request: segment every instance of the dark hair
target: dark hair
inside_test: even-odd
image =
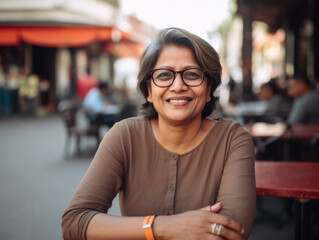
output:
[[[106,82],[99,82],[98,87],[99,89],[103,89],[108,88],[108,83]]]
[[[311,81],[306,74],[298,72],[297,72],[291,77],[290,78],[290,79],[294,79],[299,82],[303,82],[305,85],[311,89],[315,88],[314,87],[314,85]]]
[[[143,116],[150,118],[157,118],[158,114],[153,105],[153,104],[147,101],[148,93],[148,87],[151,82],[150,72],[154,67],[162,50],[166,46],[170,45],[183,46],[189,48],[192,52],[199,66],[204,69],[208,83],[211,88],[211,94],[210,92],[211,99],[205,106],[202,112],[202,118],[206,117],[210,115],[215,107],[215,103],[216,99],[213,97],[214,92],[221,82],[221,74],[222,68],[220,63],[218,54],[210,44],[198,36],[180,28],[168,28],[159,32],[155,40],[151,43],[148,46],[144,51],[140,60],[138,77],[138,89],[143,95],[146,101],[141,107],[140,112]]]
[[[275,78],[270,79],[268,82],[267,82],[261,85],[262,87],[265,86],[271,88],[274,94],[278,94],[280,91],[280,89],[277,83],[277,79]]]

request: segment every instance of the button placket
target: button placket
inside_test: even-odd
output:
[[[167,209],[169,214],[173,214],[174,212],[174,202],[176,191],[177,173],[177,161],[179,157],[177,154],[173,154],[169,163],[169,180],[168,184],[167,203]]]

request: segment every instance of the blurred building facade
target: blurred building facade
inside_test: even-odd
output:
[[[226,41],[226,47],[233,50],[225,50],[225,60],[230,70],[234,70],[234,78],[242,81],[243,87],[243,100],[249,101],[253,96],[254,87],[258,87],[261,83],[266,81],[273,77],[278,77],[284,83],[286,77],[292,75],[297,72],[305,74],[316,84],[318,84],[319,74],[319,17],[316,12],[319,8],[319,2],[315,0],[236,0],[237,6],[237,17],[234,21]],[[238,75],[238,67],[243,71]],[[240,56],[234,53],[234,51],[240,52]]]
[[[91,74],[100,81],[107,81],[114,85],[114,63],[116,59],[128,57],[138,58],[149,38],[149,29],[147,25],[131,17],[123,16],[120,11],[119,1],[115,0],[37,0],[1,0],[0,8],[0,87],[8,89],[15,89],[18,84],[16,80],[20,69],[25,65],[30,67],[31,71],[47,82],[49,86],[50,103],[54,106],[59,100],[70,97],[75,94],[76,79],[85,74],[87,69],[90,69]]]

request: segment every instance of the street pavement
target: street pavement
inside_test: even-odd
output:
[[[68,158],[64,154],[64,146],[66,138],[66,132],[61,118],[57,115],[32,118],[12,117],[0,118],[0,235],[0,240],[53,240],[62,239],[61,228],[61,217],[74,191],[84,175],[94,155],[95,143],[88,140],[86,144],[87,151],[80,155],[71,154]],[[257,218],[249,240],[289,240],[293,239],[293,223],[291,219],[282,224],[277,224],[273,219]],[[279,216],[282,202],[278,199],[270,198],[265,201],[266,205]],[[117,197],[109,213],[116,215],[120,215]],[[71,150],[74,152],[74,141]]]
[[[71,156],[65,159],[64,152],[64,145],[66,138],[66,134],[62,120],[57,116],[48,116],[37,118],[12,118],[0,119],[0,204],[0,240],[53,240],[62,239],[61,228],[61,217],[76,187],[79,183],[86,171],[93,157],[93,151],[79,156]],[[109,213],[119,215],[119,210],[117,200]],[[74,143],[71,147],[71,151],[74,150]],[[95,146],[93,141],[92,147]],[[90,146],[86,148],[90,150]]]

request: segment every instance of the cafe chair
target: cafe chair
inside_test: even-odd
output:
[[[268,150],[269,152],[268,146],[269,147],[273,144],[278,143],[282,138],[282,137],[290,131],[291,131],[292,127],[290,124],[285,124],[285,128],[283,129],[281,133],[278,134],[265,139],[261,139],[261,138],[255,136],[253,139],[255,147],[255,152],[257,160],[258,160],[261,158],[264,160],[266,160],[264,155]],[[286,154],[287,150],[287,146],[285,145],[281,146],[280,147],[283,152],[283,156],[288,155]],[[271,152],[273,152],[274,151],[269,151]]]
[[[136,105],[131,103],[126,103],[122,108],[120,113],[119,116],[119,120],[124,119],[132,117],[136,117],[138,114],[138,109]]]
[[[69,155],[69,150],[72,139],[73,138],[77,139],[76,140],[76,153],[79,154],[81,153],[82,138],[86,138],[91,137],[95,139],[96,141],[96,145],[97,147],[99,143],[99,139],[98,128],[95,126],[79,126],[77,123],[77,114],[80,109],[79,105],[73,101],[65,100],[61,102],[60,102],[58,106],[58,109],[64,121],[67,133],[67,138],[65,142],[64,153],[65,157]]]

